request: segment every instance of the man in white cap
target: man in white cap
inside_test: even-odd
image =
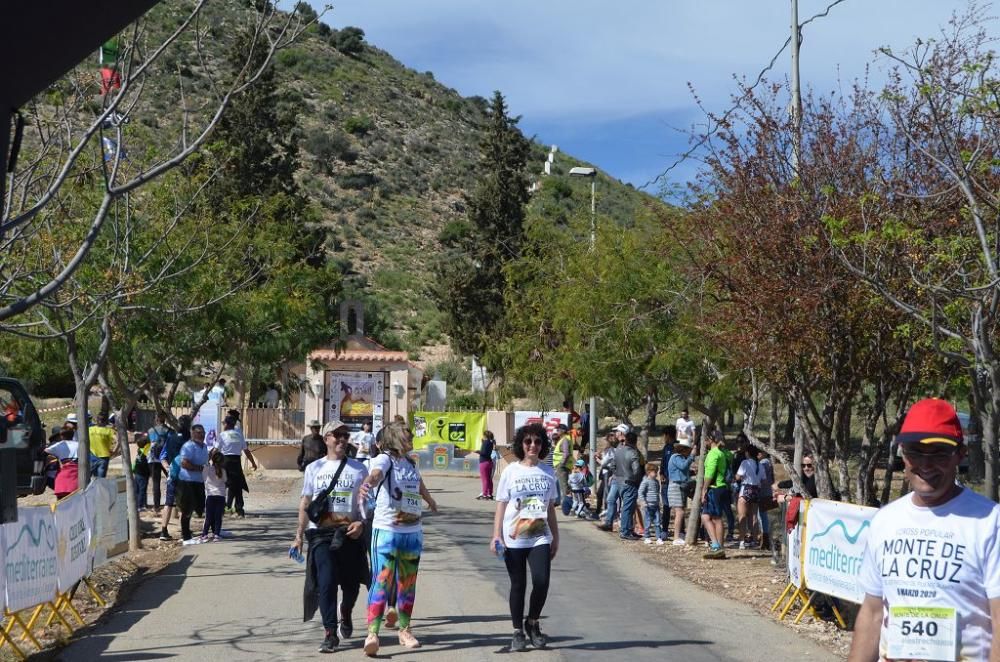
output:
[[[961,425],[953,407],[942,399],[925,399],[912,405],[897,436],[912,492],[882,508],[872,519],[865,553],[858,569],[858,585],[866,593],[855,626],[848,662],[873,662],[877,660],[955,660],[984,662],[1000,660],[1000,549],[1000,505],[956,483],[958,467],[967,452]]]

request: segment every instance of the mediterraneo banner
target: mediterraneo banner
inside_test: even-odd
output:
[[[810,589],[859,604],[863,602],[864,596],[856,581],[860,571],[871,521],[878,509],[820,499],[813,499],[808,502],[806,514],[805,546],[802,552],[803,574],[806,586]]]
[[[18,509],[18,521],[3,524],[3,538],[5,547],[6,603],[9,611],[19,611],[55,599],[58,577],[57,533],[52,509],[47,507],[27,507]]]
[[[486,428],[486,415],[481,412],[414,412],[412,420],[412,426],[414,437],[414,448],[419,449],[438,444],[453,444],[456,448],[471,451],[478,450],[480,441]]]

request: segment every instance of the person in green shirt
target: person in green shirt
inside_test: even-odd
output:
[[[730,461],[723,447],[722,433],[715,431],[708,441],[710,449],[705,458],[702,496],[702,521],[710,539],[710,549],[704,558],[722,559],[727,558],[722,546],[723,534],[722,517],[726,506],[729,487],[726,481],[727,466]]]

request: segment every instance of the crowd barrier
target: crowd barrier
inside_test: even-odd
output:
[[[795,618],[797,624],[809,610],[816,616],[813,604],[815,594],[823,594],[860,605],[865,595],[857,584],[872,519],[878,509],[821,499],[812,499],[801,502],[797,525],[790,531],[787,556],[789,583],[772,607],[771,612],[779,611],[779,619],[784,619],[794,607],[799,606],[799,610]],[[847,627],[838,608],[833,604],[833,612],[841,627]]]
[[[19,658],[25,658],[22,646],[28,640],[40,650],[41,646],[34,631],[47,611],[46,627],[56,620],[72,633],[71,617],[82,626],[85,622],[72,603],[72,598],[80,585],[84,585],[98,603],[105,602],[87,578],[93,570],[127,549],[128,529],[123,479],[93,479],[85,490],[75,492],[51,506],[18,507],[18,521],[0,525],[0,564],[5,569],[0,575],[0,605],[3,609],[4,623],[0,630],[0,648],[8,644]]]

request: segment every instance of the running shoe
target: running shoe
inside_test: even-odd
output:
[[[200,537],[194,537],[194,538],[183,540],[182,545],[187,546],[201,544],[202,540]]]
[[[161,531],[159,538],[160,541],[171,541],[174,539],[173,538],[165,529]]]
[[[598,529],[606,532],[610,532],[614,529],[613,528],[612,526],[605,523],[602,523],[598,525],[597,526]]]
[[[703,555],[703,558],[708,559],[723,559],[727,558],[725,551],[721,546],[713,544],[710,548],[708,552]]]
[[[475,497],[477,501],[478,500],[482,500],[486,498],[481,492],[480,494]]]
[[[644,537],[644,544],[649,545],[653,544],[653,540],[650,538],[646,537],[645,539]]]
[[[377,655],[379,648],[379,638],[377,633],[369,631],[364,643],[363,650],[366,656],[373,657]]]
[[[527,649],[527,639],[523,630],[515,630],[511,641],[510,648],[510,652],[521,652]]]
[[[683,538],[675,538],[672,543],[675,546],[682,546],[687,544],[685,539]]]
[[[399,643],[406,648],[413,649],[419,648],[421,644],[412,633],[409,627],[400,629],[398,633]]]
[[[526,619],[525,624],[525,631],[531,643],[534,648],[545,648],[547,642],[547,638],[540,630],[540,625],[539,621],[529,622]]]
[[[335,652],[339,644],[339,640],[334,630],[327,630],[325,638],[319,649],[319,653],[331,653]]]
[[[747,548],[747,543],[744,541],[740,541],[738,547],[738,549],[742,550],[746,550],[748,547]]]
[[[340,630],[341,636],[345,639],[350,639],[353,635],[353,626],[351,614],[342,610],[341,613]]]
[[[219,538],[228,539],[228,538],[232,538],[234,534],[230,531],[225,529],[220,529]]]
[[[665,544],[665,540],[663,539],[656,539],[655,545],[661,546]]]
[[[398,619],[398,613],[396,607],[389,607],[386,612],[384,622],[387,628],[394,629],[396,626]]]

